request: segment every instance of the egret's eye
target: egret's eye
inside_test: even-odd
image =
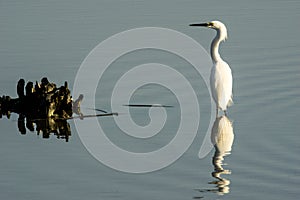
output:
[[[208,27],[213,27],[215,25],[211,22],[209,22],[208,25]]]

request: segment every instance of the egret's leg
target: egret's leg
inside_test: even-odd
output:
[[[225,116],[227,116],[227,111],[225,109],[224,112]]]
[[[218,113],[219,109],[217,107],[216,109],[216,119],[218,117]]]

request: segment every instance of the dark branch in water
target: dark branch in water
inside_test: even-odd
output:
[[[135,107],[162,107],[169,108],[174,107],[169,105],[154,104],[127,104],[122,106]]]

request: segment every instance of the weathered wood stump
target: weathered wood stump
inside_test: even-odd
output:
[[[73,103],[71,93],[68,87],[67,81],[62,87],[56,87],[55,83],[50,83],[46,77],[41,79],[41,83],[36,82],[35,85],[30,81],[25,85],[25,79],[20,79],[17,84],[17,90],[18,98],[12,98],[9,96],[4,96],[0,97],[0,119],[3,115],[10,119],[10,114],[11,112],[19,114],[18,123],[18,127],[21,134],[26,134],[26,128],[31,131],[34,131],[34,123],[36,127],[37,134],[43,133],[43,138],[49,138],[50,133],[54,133],[58,138],[63,138],[67,141],[71,134],[70,127],[66,119],[72,118],[73,110]],[[82,101],[83,96],[82,96],[74,102],[75,113],[81,116],[80,109],[80,101]],[[24,123],[26,118],[26,124]]]

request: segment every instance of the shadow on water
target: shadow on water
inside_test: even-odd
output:
[[[224,161],[225,157],[231,154],[231,151],[234,140],[234,135],[232,122],[230,120],[227,116],[221,116],[216,118],[211,132],[211,141],[214,146],[215,150],[214,154],[212,158],[212,163],[214,167],[214,171],[211,174],[215,180],[208,183],[216,186],[210,189],[198,189],[196,190],[202,193],[215,193],[219,195],[223,195],[230,192],[230,181],[227,176],[227,178],[222,177],[223,175],[227,175],[231,174],[231,170],[223,168],[225,164]],[[203,198],[203,196],[195,196],[194,199],[199,199]]]

